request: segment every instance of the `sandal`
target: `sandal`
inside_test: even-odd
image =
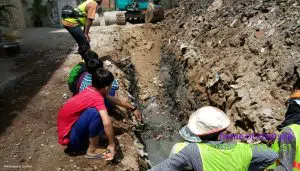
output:
[[[104,159],[104,154],[95,154],[97,155],[86,154],[85,157],[89,159]]]

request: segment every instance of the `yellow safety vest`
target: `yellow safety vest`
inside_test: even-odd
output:
[[[238,143],[233,147],[235,148],[219,149],[213,147],[213,146],[205,144],[206,143],[197,143],[197,145],[199,149],[204,171],[215,171],[219,170],[226,171],[247,171],[249,167],[250,163],[252,159],[252,149],[250,145],[248,144],[242,143]],[[177,153],[180,151],[186,146],[190,143],[179,143],[175,144],[173,153]],[[221,145],[226,145],[230,146],[230,144],[223,144]]]
[[[97,2],[94,0],[88,0],[86,1],[81,4],[76,8],[74,9],[79,12],[79,14],[83,16],[84,17],[74,18],[65,18],[64,20],[74,24],[79,24],[80,26],[84,26],[86,23],[87,18],[86,7],[90,2]]]
[[[295,136],[296,142],[296,147],[295,158],[293,162],[293,171],[300,171],[300,125],[296,124],[291,124],[293,125],[288,126],[293,132]],[[272,148],[277,152],[279,152],[279,147],[278,140],[277,138],[272,146]],[[280,162],[278,160],[277,162],[270,166],[268,169],[275,169]],[[288,150],[287,148],[286,150]]]

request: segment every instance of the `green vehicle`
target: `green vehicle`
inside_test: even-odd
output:
[[[158,22],[164,19],[164,10],[161,4],[161,1],[157,0],[115,0],[114,3],[115,4],[114,11],[104,12],[104,17],[106,25],[114,24],[116,23],[119,25],[125,25],[127,21],[128,22],[133,21],[140,21],[148,23],[153,23]]]

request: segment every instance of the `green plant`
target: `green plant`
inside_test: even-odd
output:
[[[42,26],[42,22],[41,18],[47,15],[47,10],[46,6],[41,4],[42,2],[42,0],[34,0],[31,9],[30,7],[27,11],[32,13],[33,21],[34,19],[34,25],[37,27]]]

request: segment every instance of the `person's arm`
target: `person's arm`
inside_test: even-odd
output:
[[[170,156],[170,157],[152,168],[151,171],[178,171],[183,170],[187,168],[191,168],[194,169],[192,170],[203,171],[202,162],[198,146],[194,143],[192,143],[188,145],[179,152],[175,154]]]
[[[262,171],[266,168],[271,165],[278,159],[278,155],[275,151],[264,144],[259,144],[257,145],[253,145],[252,148],[252,159],[249,166],[249,171]]]
[[[86,37],[88,40],[89,42],[90,40],[89,34],[90,28],[92,25],[93,21],[95,18],[96,13],[97,9],[97,3],[95,2],[89,2],[91,3],[87,4],[86,11],[87,15],[87,19],[86,23],[84,27],[84,33]]]
[[[116,97],[114,97],[109,95],[105,97],[107,98],[105,99],[107,99],[112,103],[118,106],[124,107],[125,108],[133,112],[137,120],[141,121],[142,120],[142,116],[139,110],[134,106],[127,102]]]
[[[84,28],[84,33],[88,41],[90,41],[89,32],[91,25],[92,27],[93,19],[90,19],[88,17],[85,25]]]
[[[279,148],[279,164],[276,168],[275,171],[289,171],[293,169],[293,162],[295,157],[296,147],[296,141],[295,136],[293,132],[290,128],[286,127],[287,128],[284,128],[278,140]]]
[[[107,159],[105,160],[111,160],[113,159],[116,152],[115,153],[115,148],[114,135],[112,123],[110,118],[106,110],[100,110],[99,112],[104,126],[104,130],[109,141],[109,144],[107,148],[107,149],[111,152],[106,155]]]

